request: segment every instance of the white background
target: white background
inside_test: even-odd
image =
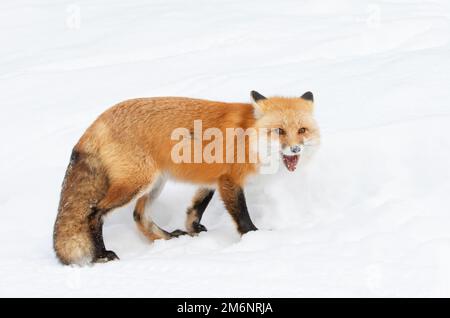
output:
[[[251,1],[113,0],[103,1],[1,0],[0,11],[0,296],[288,296],[450,296],[450,89],[450,2],[445,0],[422,1],[367,1],[355,0]],[[275,176],[264,188],[253,184],[246,188],[251,216],[260,230],[240,238],[217,196],[206,211],[203,224],[210,230],[196,238],[187,237],[150,244],[138,233],[132,219],[132,205],[117,210],[105,222],[106,247],[115,251],[122,260],[80,268],[59,265],[52,250],[52,229],[58,204],[60,187],[73,145],[96,116],[115,103],[128,98],[150,96],[185,96],[227,101],[248,101],[252,88],[266,95],[299,96],[309,89],[315,93],[317,118],[322,129],[322,148],[308,168]],[[185,211],[193,191],[191,186],[170,183],[150,212],[165,229],[183,228]]]

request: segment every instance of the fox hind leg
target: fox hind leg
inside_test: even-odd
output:
[[[117,255],[112,251],[106,249],[103,238],[103,217],[112,210],[122,206],[126,204],[132,200],[143,186],[144,185],[130,184],[126,182],[119,182],[117,181],[111,185],[103,198],[96,207],[93,207],[88,217],[89,228],[91,233],[92,240],[94,244],[95,252],[94,262],[107,262],[113,260],[119,259]]]
[[[125,179],[110,178],[102,162],[97,156],[84,153],[74,149],[63,183],[57,217],[54,228],[54,248],[57,256],[63,264],[78,264],[82,265],[93,262],[102,262],[117,259],[117,255],[113,252],[106,250],[103,238],[103,217],[110,211],[127,203],[135,196],[145,183],[143,178],[137,179],[131,183]],[[142,173],[136,173],[130,175],[142,176]]]
[[[134,209],[133,214],[134,219],[138,228],[144,236],[145,236],[151,241],[159,239],[168,239],[182,235],[187,234],[186,232],[180,230],[176,230],[172,232],[168,232],[158,226],[149,216],[145,215],[145,210],[146,206],[151,204],[159,195],[163,188],[165,183],[165,178],[159,177],[157,181],[153,184],[151,189],[149,193],[142,196],[138,200]]]
[[[133,217],[135,221],[138,228],[144,236],[145,236],[151,241],[159,239],[170,239],[170,233],[160,228],[149,218],[145,214],[145,207],[147,202],[151,200],[149,194],[146,194],[138,199],[133,213]]]
[[[103,217],[104,213],[96,208],[93,208],[91,213],[88,217],[89,226],[91,233],[92,240],[94,244],[95,250],[95,254],[94,261],[99,263],[119,259],[117,255],[112,251],[106,250],[103,238]]]
[[[203,231],[207,231],[206,227],[200,223],[202,217],[204,212],[212,198],[214,194],[215,190],[207,188],[201,187],[203,188],[198,189],[192,201],[192,204],[188,207],[187,211],[187,215],[185,225],[188,232],[191,235],[199,233]]]

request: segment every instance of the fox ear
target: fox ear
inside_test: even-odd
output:
[[[260,105],[259,106],[258,102],[268,99],[266,97],[256,91],[252,90],[250,93],[254,110],[254,114],[256,118],[258,118],[262,117],[263,113],[263,112]]]
[[[312,92],[308,91],[304,93],[301,97],[302,99],[312,102],[314,102],[314,98]]]
[[[259,93],[259,92],[252,90],[251,93],[250,92],[253,102],[255,102],[256,103],[261,100],[267,99],[267,98]]]

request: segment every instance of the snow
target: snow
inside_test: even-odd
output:
[[[0,173],[2,181],[0,188],[0,296],[35,296],[216,297],[391,296],[450,296],[450,110],[449,106],[450,54],[450,3],[445,0],[376,0],[230,1],[134,0],[127,1],[3,0],[0,4],[0,142]],[[52,251],[52,229],[58,204],[60,187],[71,149],[88,125],[106,108],[127,98],[149,96],[185,96],[228,101],[248,101],[252,88],[266,95],[299,95],[310,89],[315,94],[317,119],[322,130],[322,147],[307,167],[269,177],[265,187],[256,180],[246,188],[251,216],[260,231],[239,237],[218,196],[214,196],[202,222],[209,230],[196,237],[185,237],[149,244],[138,232],[132,219],[132,205],[117,210],[106,220],[105,245],[119,255],[120,261],[85,267],[61,266]],[[151,209],[159,225],[167,229],[182,228],[187,207],[195,187],[171,182]]]

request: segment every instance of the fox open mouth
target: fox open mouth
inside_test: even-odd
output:
[[[292,172],[293,171],[295,170],[299,160],[300,155],[286,155],[282,154],[283,161],[287,169]]]

